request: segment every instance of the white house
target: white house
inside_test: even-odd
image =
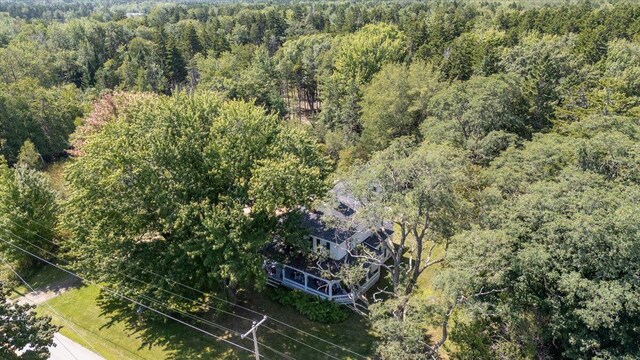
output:
[[[294,253],[294,249],[273,243],[266,252],[267,258],[264,265],[269,284],[273,286],[283,286],[304,291],[322,298],[340,303],[351,304],[363,293],[370,289],[380,279],[380,267],[377,263],[386,261],[390,255],[384,241],[392,234],[391,230],[382,228],[377,231],[372,231],[365,227],[357,225],[352,219],[358,208],[358,202],[344,190],[343,184],[339,183],[332,191],[336,198],[337,205],[313,210],[303,209],[303,223],[310,233],[306,238],[312,254],[317,253],[322,256],[311,257],[303,253]],[[356,288],[350,290],[337,275],[341,267],[354,262],[359,251],[365,248],[369,254],[376,254],[377,261],[363,264],[369,271],[366,276]],[[278,257],[286,260],[275,261]]]

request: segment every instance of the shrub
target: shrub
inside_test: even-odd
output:
[[[316,297],[297,290],[291,290],[278,288],[271,291],[271,298],[282,305],[294,307],[300,313],[312,321],[323,323],[339,323],[345,321],[349,316],[349,311],[337,303]]]

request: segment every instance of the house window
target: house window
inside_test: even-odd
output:
[[[325,246],[328,252],[329,250],[330,252],[331,247],[330,242],[325,242]]]

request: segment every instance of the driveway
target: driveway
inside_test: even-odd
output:
[[[87,349],[79,344],[59,333],[54,334],[54,346],[49,347],[50,353],[50,360],[105,360],[101,356]]]
[[[54,346],[49,347],[50,353],[50,360],[104,360],[104,358],[95,353],[72,340],[57,332],[54,336]],[[40,305],[50,299],[55,297],[70,289],[77,287],[80,283],[75,277],[70,276],[57,282],[36,290],[18,298],[16,301],[23,304]]]

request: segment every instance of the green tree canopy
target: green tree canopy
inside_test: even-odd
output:
[[[35,80],[27,79],[6,85],[0,85],[0,140],[1,152],[10,163],[15,162],[21,147],[27,139],[32,141],[36,149],[45,160],[50,160],[63,154],[68,145],[68,137],[74,130],[74,120],[82,115],[84,109],[80,92],[72,85],[48,88],[41,87]]]
[[[22,165],[10,169],[0,156],[0,237],[7,241],[29,250],[46,258],[50,258],[50,254],[44,252],[55,252],[57,248],[54,244],[58,210],[56,195],[46,175]],[[0,246],[0,254],[6,259],[14,263],[19,270],[33,271],[37,262],[34,258],[17,249],[3,242]]]
[[[404,136],[412,136],[419,138],[419,125],[426,116],[428,100],[444,86],[437,81],[438,75],[431,66],[423,63],[417,62],[408,67],[398,64],[387,64],[374,77],[370,84],[364,87],[362,105],[362,119],[363,132],[361,140],[362,146],[371,151],[384,149],[393,139]]]
[[[532,124],[534,129],[541,130],[550,127],[550,121],[555,117],[555,107],[561,104],[568,88],[575,82],[579,80],[575,75],[581,64],[581,60],[572,53],[575,45],[575,37],[570,35],[560,36],[543,35],[532,33],[524,38],[521,43],[505,52],[501,64],[507,73],[514,73],[520,75],[524,80],[523,93],[528,100],[531,114],[533,118]]]
[[[562,134],[550,134],[537,137],[521,149],[511,149],[498,158],[486,172],[488,186],[483,193],[477,228],[457,235],[451,249],[447,270],[443,273],[440,283],[452,300],[464,298],[475,305],[469,308],[475,323],[482,323],[484,341],[490,350],[481,357],[529,358],[542,356],[572,358],[632,358],[639,355],[638,336],[640,288],[637,279],[640,243],[638,239],[640,214],[637,206],[640,196],[637,137],[640,127],[630,118],[593,117],[563,128]],[[494,294],[481,298],[470,298],[469,294],[480,292]]]
[[[186,290],[142,271],[146,269],[206,292],[218,292],[225,289],[232,293],[239,289],[263,284],[261,249],[277,229],[276,209],[289,208],[309,202],[312,195],[323,193],[329,168],[317,145],[301,131],[284,126],[274,117],[248,103],[224,100],[211,92],[198,92],[192,95],[179,93],[171,97],[144,96],[133,100],[84,142],[81,155],[68,166],[66,177],[69,183],[69,193],[63,225],[70,235],[66,248],[76,259],[78,268],[112,284],[124,285],[136,293],[165,298],[152,287],[129,281],[126,275],[144,279],[157,286],[179,294]],[[171,296],[171,303],[187,307],[193,305]]]
[[[210,57],[196,57],[196,65],[200,77],[199,88],[205,90],[215,90],[220,92],[230,99],[252,101],[279,115],[284,115],[286,111],[283,100],[280,94],[280,84],[275,62],[269,55],[267,49],[247,45],[234,47],[232,51],[223,53],[219,58]]]
[[[344,87],[353,84],[357,86],[368,83],[376,72],[386,63],[402,61],[406,53],[406,37],[395,25],[382,24],[368,25],[354,33],[338,39],[334,57],[334,70],[333,77],[338,84]]]
[[[527,112],[526,102],[521,91],[519,78],[511,76],[499,75],[488,77],[475,77],[468,81],[455,83],[434,95],[429,102],[428,111],[429,116],[422,126],[422,132],[425,139],[434,142],[443,142],[470,150],[473,160],[478,163],[485,164],[505,149],[519,137],[527,138],[532,130],[531,120]]]

